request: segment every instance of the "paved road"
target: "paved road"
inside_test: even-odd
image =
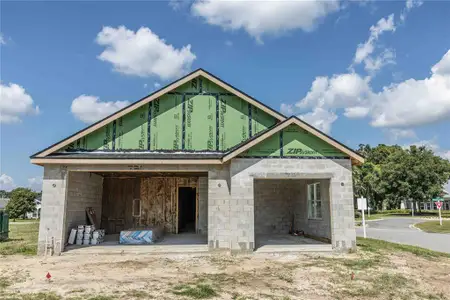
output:
[[[407,244],[427,248],[432,250],[450,253],[450,234],[426,233],[410,227],[410,225],[427,220],[417,218],[388,218],[378,221],[371,221],[367,222],[368,226],[366,229],[367,237],[389,241],[403,244]],[[363,236],[363,229],[359,226],[356,230],[358,236]]]

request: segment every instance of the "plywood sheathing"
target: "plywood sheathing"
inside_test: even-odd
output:
[[[103,183],[103,191],[101,225],[106,231],[107,234],[114,234],[126,229],[132,228],[138,225],[136,220],[133,219],[132,212],[132,207],[133,199],[138,199],[140,196],[140,180],[136,178],[109,178],[105,177]]]
[[[141,192],[140,196],[141,202],[141,209],[140,226],[163,226],[166,233],[177,233],[178,223],[178,215],[177,211],[178,207],[178,188],[181,187],[188,186],[197,188],[197,198],[196,200],[198,208],[198,177],[186,177],[182,178],[178,177],[153,177],[149,178],[141,178]]]

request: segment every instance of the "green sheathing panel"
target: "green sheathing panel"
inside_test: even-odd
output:
[[[335,148],[329,144],[312,134],[296,125],[291,125],[283,130],[283,150],[282,152],[285,157],[343,157],[348,156],[348,155]]]
[[[216,151],[216,97],[207,95],[197,95],[195,96],[188,96],[185,105],[185,111],[186,115],[185,122],[185,150],[210,151]]]
[[[245,141],[256,134],[272,126],[277,122],[275,118],[203,77],[198,77],[182,85],[176,89],[110,123],[67,146],[59,151],[174,151],[226,151]]]
[[[180,150],[182,146],[181,140],[182,134],[182,95],[177,95],[167,94],[156,100],[151,102],[149,105],[151,109],[151,116],[147,118],[151,118],[150,135],[150,150]]]
[[[252,106],[251,119],[252,117],[252,135],[254,135],[272,126],[276,123],[276,119],[255,106]]]
[[[220,150],[227,150],[246,140],[250,137],[249,126],[248,103],[245,101],[235,96],[220,96],[219,123],[219,138]]]
[[[245,152],[240,155],[242,157],[280,157],[280,133],[278,132],[252,147]]]
[[[240,157],[309,157],[347,157],[348,155],[335,148],[324,141],[296,125],[291,125],[286,128],[252,147],[248,150],[240,155]]]
[[[119,151],[128,150],[146,150],[147,146],[148,133],[147,126],[148,106],[146,105],[141,107],[118,119],[115,124],[116,128],[115,141],[115,150]]]

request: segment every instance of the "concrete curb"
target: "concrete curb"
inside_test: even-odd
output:
[[[415,225],[419,223],[420,223],[422,222],[418,222],[410,225],[409,226],[410,229],[414,229],[420,231],[421,232],[425,232],[419,228],[418,229]]]

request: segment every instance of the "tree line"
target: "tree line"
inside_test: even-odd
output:
[[[397,145],[390,146],[382,144],[374,147],[362,143],[357,151],[366,158],[365,163],[360,166],[353,167],[353,177],[354,193],[355,197],[364,197],[368,199],[369,205],[372,209],[380,210],[387,209],[395,209],[400,208],[400,204],[402,200],[411,201],[418,204],[420,209],[420,203],[432,201],[431,199],[439,196],[443,196],[443,187],[450,179],[450,161],[434,154],[432,150],[424,146],[411,146],[406,149]]]

